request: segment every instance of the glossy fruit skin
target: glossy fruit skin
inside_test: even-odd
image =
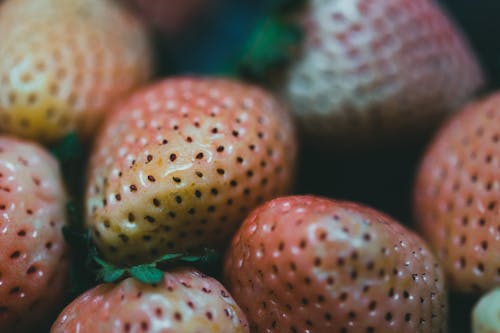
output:
[[[106,122],[98,138],[90,161],[87,191],[87,223],[92,230],[94,240],[106,259],[117,264],[131,264],[147,262],[163,254],[173,252],[195,251],[207,248],[223,249],[249,211],[262,202],[288,192],[291,187],[295,169],[296,147],[293,124],[290,116],[273,97],[259,88],[230,80],[207,78],[171,78],[146,88],[118,106]]]
[[[305,38],[301,54],[288,71],[284,86],[285,95],[299,121],[305,139],[317,144],[328,142],[336,147],[385,144],[417,137],[435,127],[443,117],[467,101],[482,84],[483,80],[481,71],[475,58],[461,34],[434,1],[424,0],[312,0],[302,16]]]
[[[474,293],[488,290],[500,284],[500,246],[499,205],[498,196],[500,177],[498,167],[500,152],[499,140],[500,94],[496,94],[469,105],[441,128],[425,153],[417,176],[414,197],[414,214],[417,225],[442,261],[452,287],[457,291]]]
[[[247,315],[252,332],[427,332],[446,332],[447,322],[447,301],[442,269],[426,245],[416,234],[407,230],[389,217],[374,210],[357,204],[337,201],[311,196],[294,196],[275,199],[254,210],[246,220],[234,237],[226,257],[224,272],[228,288]]]
[[[0,104],[0,127],[2,131],[43,142],[52,142],[73,131],[88,139],[94,134],[103,117],[113,104],[144,83],[150,77],[152,64],[150,46],[146,30],[141,22],[115,1],[106,0],[7,0],[0,8]]]
[[[248,324],[244,314],[223,286],[213,278],[207,277],[195,270],[187,268],[181,268],[165,274],[163,279],[158,285],[147,285],[130,278],[115,284],[101,284],[82,295],[67,306],[53,325],[50,333],[82,332],[102,333],[143,332],[166,333],[195,333],[199,332],[228,333],[243,333],[248,332]]]
[[[203,11],[211,1],[203,0],[170,0],[167,2],[163,0],[125,0],[125,2],[130,3],[134,11],[137,11],[144,19],[148,23],[157,29],[163,34],[168,37],[176,36],[182,34],[182,31],[189,29],[190,24],[196,24],[195,19],[201,15]]]
[[[56,160],[41,147],[33,143],[6,136],[0,136],[0,224],[2,232],[0,234],[0,332],[24,332],[50,318],[62,303],[66,287],[66,281],[68,274],[68,252],[62,234],[62,228],[66,222],[65,210],[66,196]]]

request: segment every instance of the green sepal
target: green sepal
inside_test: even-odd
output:
[[[258,24],[245,49],[238,65],[238,71],[245,78],[262,83],[267,83],[270,79],[271,74],[283,70],[289,63],[295,50],[302,40],[303,34],[301,29],[295,25],[283,19],[271,17],[263,20]]]
[[[170,261],[181,258],[185,255],[182,253],[168,253],[170,254],[166,254],[158,259],[154,261],[154,263],[158,263],[168,261]]]
[[[115,282],[125,275],[126,271],[124,269],[114,268],[112,269],[103,269],[101,273],[102,275],[101,277],[104,282],[109,283]]]
[[[163,276],[163,271],[159,269],[154,265],[137,265],[139,266],[134,266],[128,269],[131,276],[143,283],[148,284],[154,284],[158,283],[162,280]]]
[[[186,256],[179,259],[182,260],[180,261],[192,263],[194,262],[198,262],[203,258],[199,256]]]
[[[157,284],[163,279],[164,271],[158,267],[168,269],[175,267],[182,266],[182,262],[192,264],[197,268],[206,272],[206,268],[211,272],[215,263],[220,264],[221,254],[213,250],[206,249],[203,255],[197,256],[190,255],[183,253],[172,253],[166,254],[150,263],[133,266],[124,268],[115,266],[108,263],[99,256],[97,249],[92,243],[89,247],[89,255],[92,259],[99,267],[97,273],[97,278],[105,282],[115,282],[125,277],[130,276],[145,284]]]
[[[221,253],[217,251],[210,249],[205,249],[203,255],[197,256],[182,256],[179,260],[185,262],[194,263],[211,264],[219,261],[222,257]]]

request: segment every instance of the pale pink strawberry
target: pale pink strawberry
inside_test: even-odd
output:
[[[447,326],[447,304],[444,274],[438,262],[424,242],[414,233],[406,229],[391,218],[375,210],[361,205],[310,196],[293,196],[272,200],[252,212],[235,235],[226,257],[224,272],[230,292],[247,315],[253,333],[288,332],[393,333],[399,332],[445,333]]]
[[[452,288],[463,293],[477,293],[488,290],[500,284],[500,210],[499,191],[500,173],[499,168],[500,146],[500,94],[497,93],[469,105],[451,119],[438,133],[425,153],[416,180],[414,198],[414,210],[416,223],[443,263]]]
[[[0,313],[0,332],[23,332],[48,319],[62,302],[66,286],[68,267],[68,255],[62,233],[65,222],[66,195],[63,186],[57,162],[42,148],[35,144],[17,139],[3,136],[0,140]]]
[[[462,34],[434,0],[311,0],[302,15],[305,38],[299,58],[292,65],[287,74],[283,89],[308,139],[325,139],[336,146],[346,146],[359,143],[372,144],[378,140],[393,141],[418,135],[433,128],[447,114],[469,99],[482,83],[482,75],[477,62]]]
[[[165,273],[162,281],[155,285],[143,284],[131,278],[125,280],[117,284],[102,284],[87,292],[69,304],[56,321],[51,329],[51,333],[86,332],[99,333],[137,333],[141,332],[162,333],[202,333],[243,333],[248,332],[248,325],[244,314],[227,291],[219,282],[192,269],[179,269],[169,273]]]
[[[295,168],[296,148],[293,125],[288,114],[273,97],[261,89],[241,83],[222,79],[204,78],[172,78],[142,90],[120,105],[107,120],[98,138],[90,161],[87,194],[87,224],[92,230],[94,240],[106,259],[116,264],[141,263],[158,257],[168,252],[196,251],[206,247],[222,249],[249,211],[261,202],[290,191]]]

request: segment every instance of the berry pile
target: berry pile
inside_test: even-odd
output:
[[[171,333],[175,332],[318,333],[463,333],[500,332],[499,312],[500,306],[500,124],[500,95],[478,96],[487,76],[459,26],[435,0],[270,0],[258,8],[265,10],[250,36],[241,35],[242,53],[214,72],[164,75],[160,68],[176,67],[163,55],[207,17],[230,6],[222,1],[0,0],[0,277],[0,333]],[[413,172],[412,186],[393,196],[389,180],[399,165],[407,175]],[[400,151],[411,152],[422,161],[407,163]],[[404,208],[406,196],[412,196],[413,211]],[[393,209],[375,203],[394,200]],[[382,212],[407,212],[396,218]],[[385,170],[381,161],[397,166]],[[471,306],[456,306],[467,298]]]

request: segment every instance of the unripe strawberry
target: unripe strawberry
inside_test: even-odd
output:
[[[66,196],[58,166],[54,158],[39,146],[31,143],[4,136],[0,138],[0,226],[2,231],[0,235],[0,331],[12,333],[23,332],[35,327],[41,322],[51,318],[57,308],[62,303],[65,290],[68,270],[68,255],[62,233],[62,227],[65,223]]]
[[[372,209],[354,203],[342,202],[310,196],[293,196],[272,200],[252,212],[235,235],[226,257],[224,273],[231,293],[247,315],[252,332],[355,332],[382,333],[398,332],[445,333],[447,326],[447,303],[443,272],[438,262],[424,242],[416,235],[387,216]]]
[[[475,292],[488,290],[500,284],[500,226],[498,222],[500,215],[500,203],[498,199],[500,179],[499,165],[500,161],[500,94],[496,94],[481,101],[470,105],[450,120],[438,133],[425,154],[416,180],[414,204],[415,217],[418,226],[432,246],[443,263],[452,287],[461,292]]]
[[[150,75],[151,65],[150,48],[145,29],[139,21],[118,4],[110,0],[7,0],[0,7],[0,105],[0,130],[45,142],[57,140],[69,132],[77,130],[82,136],[88,137],[94,133],[100,121],[112,104],[146,81]]]
[[[260,203],[289,191],[293,180],[296,149],[293,124],[288,114],[271,95],[256,87],[223,79],[173,78],[144,89],[120,105],[107,120],[98,138],[91,158],[87,191],[87,223],[92,230],[94,240],[106,259],[116,264],[142,263],[170,252],[196,251],[205,248],[222,248],[250,210]]]

